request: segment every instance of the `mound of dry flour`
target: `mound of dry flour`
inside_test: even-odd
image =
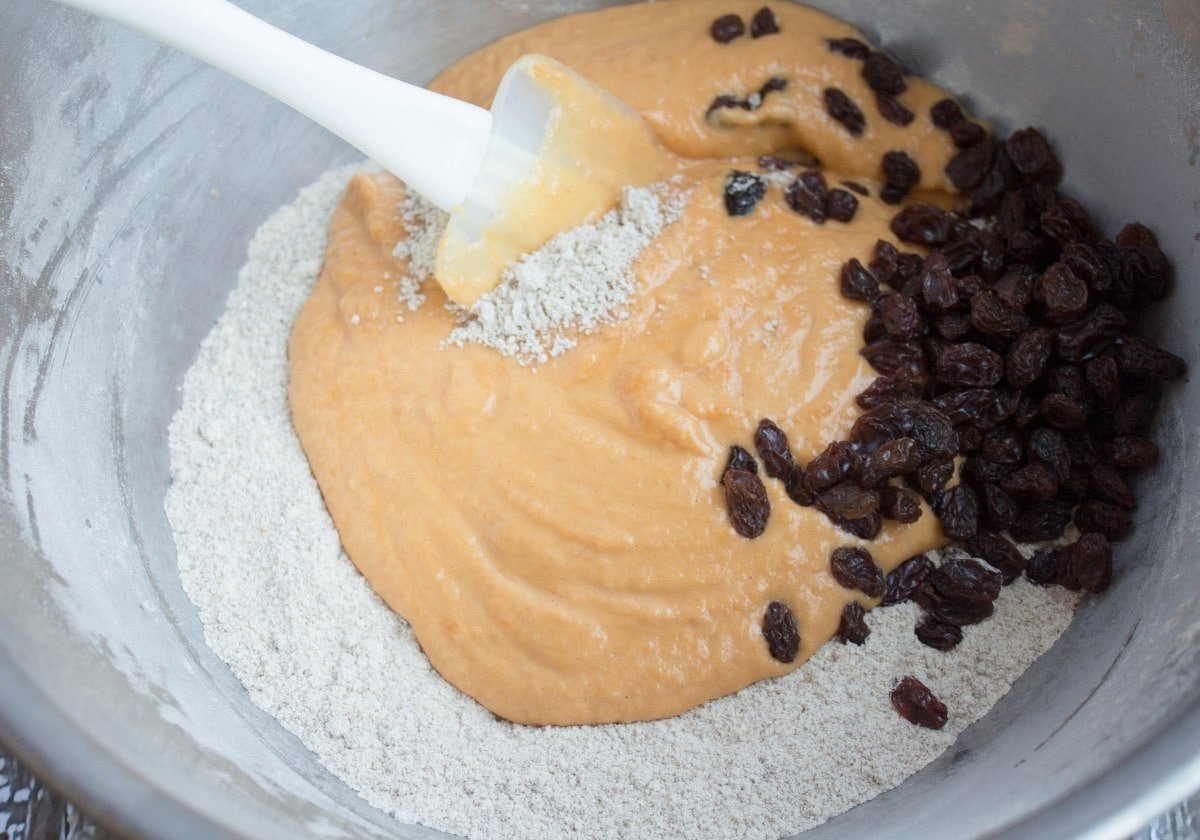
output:
[[[1060,588],[1041,589],[1021,580],[1004,590],[994,617],[966,632],[963,643],[947,654],[922,646],[912,634],[918,612],[912,604],[874,610],[866,617],[872,632],[864,647],[829,644],[800,669],[662,722],[587,727],[536,728],[505,724],[441,679],[431,668],[405,622],[379,600],[343,552],[291,424],[287,398],[287,342],[292,323],[321,270],[328,219],[351,172],[329,173],[269,219],[257,233],[224,315],[204,342],[182,388],[182,405],[169,428],[172,477],[165,506],[175,534],[181,578],[204,623],[207,642],[245,684],[253,701],[301,739],[323,764],[371,803],[403,820],[474,838],[774,838],[808,828],[892,787],[942,753],[962,730],[985,713],[1068,625],[1077,597]],[[915,674],[948,703],[950,717],[942,731],[921,730],[896,715],[887,698],[894,679]]]

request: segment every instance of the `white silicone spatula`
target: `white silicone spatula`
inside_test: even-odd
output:
[[[641,119],[622,103],[552,60],[528,55],[509,68],[490,111],[385,76],[308,44],[223,0],[61,0],[66,4],[138,29],[248,83],[298,110],[380,163],[432,203],[451,212],[451,235],[439,256],[438,280],[452,299],[467,305],[497,282],[505,261],[521,255],[508,248],[481,245],[492,230],[519,224],[505,213],[533,198],[546,199],[547,184],[556,184],[564,167],[574,168],[575,184],[613,176],[580,162],[575,145],[546,149],[550,125],[566,112],[570,123],[579,97],[608,110],[603,119],[588,121],[602,131],[633,122],[642,130]],[[611,200],[598,191],[592,206],[577,206],[575,216],[559,215],[570,225],[605,209],[600,199]],[[567,103],[546,91],[545,78],[552,78],[575,99]],[[539,165],[543,159],[556,161],[551,179]],[[536,247],[557,232],[546,230],[532,246]]]

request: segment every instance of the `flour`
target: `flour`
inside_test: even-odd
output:
[[[397,280],[397,292],[400,300],[413,312],[425,303],[426,298],[420,288],[434,276],[438,243],[448,221],[449,215],[415,193],[406,197],[400,202],[399,211],[408,235],[398,242],[393,252],[395,258],[408,261],[408,273]]]
[[[252,700],[299,737],[323,764],[373,804],[400,819],[475,838],[772,838],[809,828],[894,786],[942,753],[962,730],[985,713],[1069,624],[1077,597],[1057,587],[1044,589],[1019,581],[1002,592],[994,617],[966,631],[962,644],[947,654],[920,645],[912,633],[919,613],[913,604],[877,609],[866,617],[873,633],[862,648],[828,643],[806,665],[786,677],[761,682],[673,719],[641,724],[542,729],[505,724],[441,679],[426,660],[406,623],[381,602],[344,554],[291,424],[286,394],[288,333],[321,268],[329,217],[351,172],[331,172],[270,218],[257,233],[225,313],[204,343],[182,386],[182,405],[169,428],[172,478],[165,506],[175,534],[182,582],[198,610],[208,643],[246,686]],[[887,699],[894,680],[909,673],[922,679],[949,705],[949,723],[939,732],[920,729],[899,718]]]

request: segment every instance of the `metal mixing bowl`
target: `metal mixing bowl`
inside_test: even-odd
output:
[[[205,643],[196,613],[180,588],[163,500],[169,474],[165,428],[178,403],[177,386],[222,307],[255,227],[324,169],[357,157],[333,137],[245,86],[137,35],[39,0],[4,0],[0,41],[0,735],[30,766],[117,830],[136,836],[427,837],[436,833],[400,825],[360,800],[250,699]],[[1118,574],[1111,592],[1085,602],[1069,631],[949,753],[896,789],[811,832],[813,837],[1121,836],[1200,783],[1200,570],[1196,555],[1200,445],[1186,418],[1200,416],[1200,386],[1184,384],[1171,391],[1157,430],[1165,455],[1161,468],[1142,482],[1137,534],[1118,549]],[[1069,189],[1097,207],[1107,229],[1134,218],[1153,226],[1178,267],[1179,287],[1154,324],[1163,343],[1197,365],[1200,254],[1200,5],[1193,0],[911,0],[819,2],[880,38],[914,69],[966,96],[977,113],[996,116],[1001,129],[1028,122],[1043,126],[1064,152]],[[284,28],[359,62],[417,82],[500,34],[595,2],[254,1],[244,4]]]

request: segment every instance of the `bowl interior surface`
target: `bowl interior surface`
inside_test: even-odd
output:
[[[330,775],[298,741],[251,703],[243,687],[205,644],[197,614],[181,589],[163,501],[170,475],[165,431],[179,401],[177,387],[225,302],[256,226],[325,169],[357,159],[357,153],[305,119],[228,77],[131,32],[40,0],[7,3],[0,38],[0,589],[0,735],[40,771],[112,825],[131,834],[355,837],[436,835],[425,828],[400,826]],[[1196,561],[1200,448],[1187,419],[1200,413],[1200,388],[1185,382],[1170,391],[1156,429],[1164,463],[1141,481],[1137,531],[1117,549],[1117,575],[1109,594],[1086,601],[1066,635],[946,754],[899,787],[811,832],[813,836],[959,837],[1007,830],[1023,836],[1121,835],[1200,778],[1200,565]],[[1025,124],[1041,125],[1063,153],[1068,190],[1096,209],[1106,233],[1135,218],[1155,230],[1177,269],[1177,290],[1152,318],[1157,339],[1197,365],[1200,246],[1200,8],[1188,0],[991,1],[814,2],[860,26],[916,71],[947,87],[1004,131]],[[301,37],[383,72],[417,82],[494,38],[552,16],[604,3],[359,0],[349,3],[247,1],[241,5]]]

